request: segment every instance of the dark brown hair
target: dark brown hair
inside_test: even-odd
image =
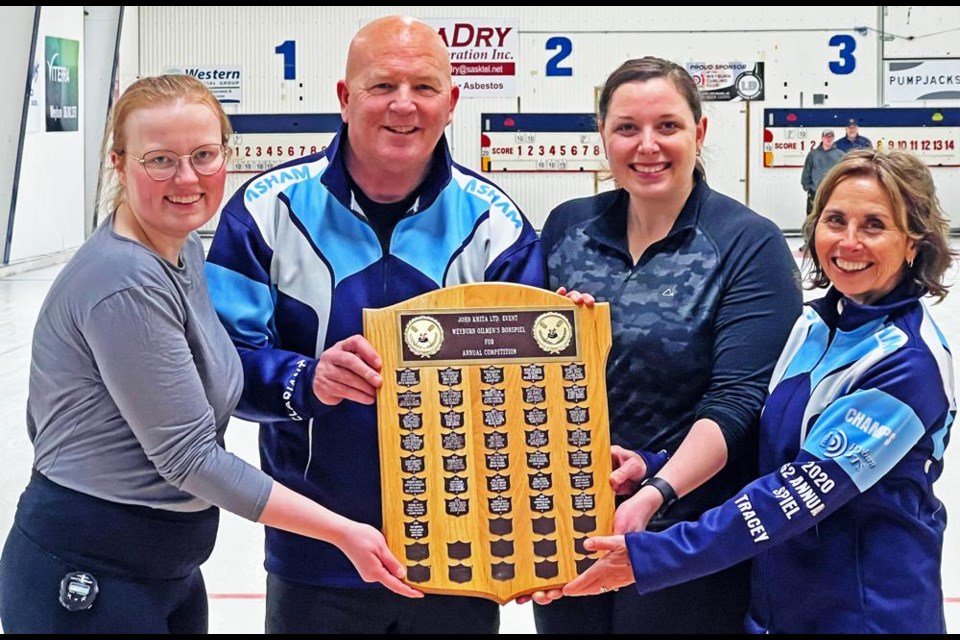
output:
[[[608,108],[614,92],[622,85],[632,82],[645,82],[652,79],[665,78],[671,81],[687,103],[693,115],[695,123],[699,124],[703,115],[701,98],[698,87],[684,67],[665,59],[648,56],[641,58],[628,60],[609,75],[602,89],[598,104],[598,121],[601,126],[607,115]],[[699,156],[696,161],[695,172],[705,178],[705,168]]]

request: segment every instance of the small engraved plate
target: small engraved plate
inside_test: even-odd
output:
[[[591,442],[591,435],[589,431],[579,428],[568,432],[568,437],[567,442],[572,446],[579,447],[588,446]]]
[[[584,493],[573,496],[572,497],[573,508],[579,511],[589,511],[595,509],[595,499],[593,495]]]
[[[415,518],[424,516],[427,512],[427,503],[422,500],[414,499],[407,501],[403,501],[403,509],[405,516]]]
[[[408,390],[397,394],[398,400],[398,406],[403,409],[413,409],[421,407],[421,393]]]
[[[582,407],[567,408],[567,421],[571,424],[580,425],[589,422],[589,409]]]
[[[562,367],[562,376],[564,380],[571,382],[576,382],[585,379],[585,369],[582,364],[572,363]]]
[[[503,515],[512,511],[512,499],[501,495],[491,499],[488,499],[489,505],[489,511],[498,515]]]
[[[429,532],[429,528],[428,523],[422,522],[415,520],[408,523],[404,523],[405,531],[406,536],[411,539],[418,540],[428,536]]]
[[[536,429],[535,430],[525,431],[527,447],[542,447],[549,444],[548,431]]]
[[[401,466],[404,473],[419,473],[423,471],[424,467],[424,456],[419,456],[412,455],[401,458]]]
[[[593,474],[588,472],[577,472],[579,473],[570,474],[570,486],[575,489],[580,490],[584,490],[592,488],[594,484],[593,481]]]
[[[440,392],[440,405],[448,408],[457,407],[463,404],[463,391],[452,389],[445,389]]]
[[[419,495],[425,493],[426,489],[426,480],[417,476],[413,476],[403,480],[403,493],[410,495]]]
[[[455,517],[459,517],[469,513],[469,500],[458,497],[449,500],[445,500],[445,510],[447,514]]]
[[[509,490],[510,486],[510,480],[509,476],[505,476],[499,474],[487,477],[487,487],[490,492],[498,493]]]
[[[464,434],[456,432],[450,432],[452,433],[443,434],[441,437],[442,448],[449,451],[456,451],[465,448],[466,444],[466,439]]]
[[[535,495],[530,497],[530,501],[531,509],[540,513],[544,513],[552,510],[554,506],[553,499],[551,496],[544,494]]]
[[[498,406],[504,404],[505,400],[505,394],[503,389],[494,387],[492,388],[484,389],[481,393],[481,403],[488,406]]]
[[[531,426],[537,426],[547,423],[547,414],[545,410],[537,407],[528,410],[524,410],[524,419],[525,423]]]
[[[422,450],[424,446],[424,438],[421,436],[414,433],[409,433],[401,436],[401,449],[409,452],[413,452]]]
[[[459,428],[463,426],[464,422],[464,413],[451,410],[440,414],[441,424],[444,428]]]
[[[445,472],[452,473],[462,472],[466,470],[466,457],[461,455],[443,456],[443,467]]]
[[[544,387],[537,386],[523,387],[523,399],[526,404],[537,404],[545,402],[545,391]]]
[[[534,469],[541,469],[550,466],[550,455],[548,452],[538,451],[527,453],[527,467]]]
[[[532,490],[539,491],[547,490],[552,487],[552,474],[539,472],[535,474],[528,474],[529,485]]]
[[[462,374],[460,369],[447,367],[447,368],[438,370],[438,375],[439,383],[444,386],[456,386],[462,384]]]
[[[398,386],[409,387],[418,385],[420,381],[419,370],[407,368],[395,371]]]
[[[498,432],[492,432],[484,435],[485,444],[486,448],[495,450],[505,448],[508,446],[508,436],[506,433]]]
[[[509,463],[509,454],[505,453],[497,452],[495,453],[486,455],[486,469],[494,471],[499,471],[507,468]]]
[[[529,382],[536,382],[544,380],[544,367],[536,364],[530,364],[521,368],[521,376],[524,381]]]
[[[503,382],[503,368],[490,366],[480,370],[481,380],[484,384],[496,385]]]
[[[568,452],[569,466],[580,469],[591,466],[592,462],[592,455],[590,452],[582,451],[577,451],[573,452]]]
[[[419,429],[423,426],[422,415],[414,412],[410,412],[399,416],[398,415],[400,428],[406,430],[415,430]]]
[[[577,403],[586,401],[587,397],[587,390],[585,386],[575,385],[563,388],[566,402],[571,403]]]
[[[500,409],[491,409],[491,410],[483,412],[483,425],[490,427],[498,427],[504,425],[506,422],[505,415],[505,411]]]
[[[468,488],[468,480],[466,477],[458,476],[449,477],[444,479],[445,491],[450,494],[459,494],[467,492]]]

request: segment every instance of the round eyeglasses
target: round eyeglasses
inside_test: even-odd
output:
[[[180,162],[187,157],[193,169],[199,175],[211,175],[217,173],[223,166],[229,153],[230,149],[220,144],[207,144],[197,148],[187,155],[180,155],[168,150],[156,150],[148,152],[141,158],[126,152],[120,152],[121,155],[125,154],[137,161],[141,164],[149,177],[157,181],[164,181],[173,178],[179,170]]]

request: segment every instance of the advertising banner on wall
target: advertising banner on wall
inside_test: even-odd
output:
[[[70,131],[79,131],[79,41],[57,37],[45,36],[45,100],[46,132]]]
[[[701,97],[705,101],[759,101],[764,99],[764,62],[747,63],[734,61],[732,62],[687,62],[685,67],[699,88]]]
[[[164,74],[180,74],[191,75],[205,84],[221,104],[239,104],[241,100],[241,84],[242,78],[240,66],[208,65],[198,65],[183,67],[168,67],[164,69]]]
[[[886,71],[884,78],[886,102],[912,102],[920,100],[960,100],[960,59],[936,59],[934,60],[885,60]]]
[[[454,83],[460,87],[461,97],[517,97],[517,62],[519,54],[519,42],[515,20],[479,19],[432,19],[423,21],[435,28],[449,49]]]

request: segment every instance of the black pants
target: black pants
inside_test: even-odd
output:
[[[266,632],[271,634],[280,633],[341,633],[364,634],[382,633],[423,634],[494,634],[499,632],[499,607],[494,601],[473,597],[427,595],[421,599],[410,599],[381,588],[357,589],[340,589],[306,585],[285,580],[273,574],[268,574],[266,598]]]
[[[745,617],[749,602],[750,563],[746,562],[710,576],[640,596],[632,586],[602,595],[577,598],[563,598],[545,606],[535,605],[534,614],[538,633],[557,634],[710,634],[714,633],[735,634],[743,633]]]
[[[105,634],[206,633],[208,626],[208,605],[203,578],[198,568],[187,577],[171,580],[153,580],[135,581],[90,570],[99,583],[99,593],[90,610],[72,612],[61,606],[58,596],[61,580],[71,571],[90,569],[60,559],[32,543],[15,525],[9,535],[0,560],[0,618],[5,633],[56,634],[72,633]]]
[[[59,486],[35,471],[19,502],[15,519],[0,558],[0,620],[6,633],[206,633],[208,626],[208,610],[204,582],[198,566],[209,557],[216,535],[219,514],[215,508],[193,513],[180,513],[107,501]],[[99,590],[89,609],[69,612],[59,601],[61,582],[68,573],[82,571],[96,578]]]

